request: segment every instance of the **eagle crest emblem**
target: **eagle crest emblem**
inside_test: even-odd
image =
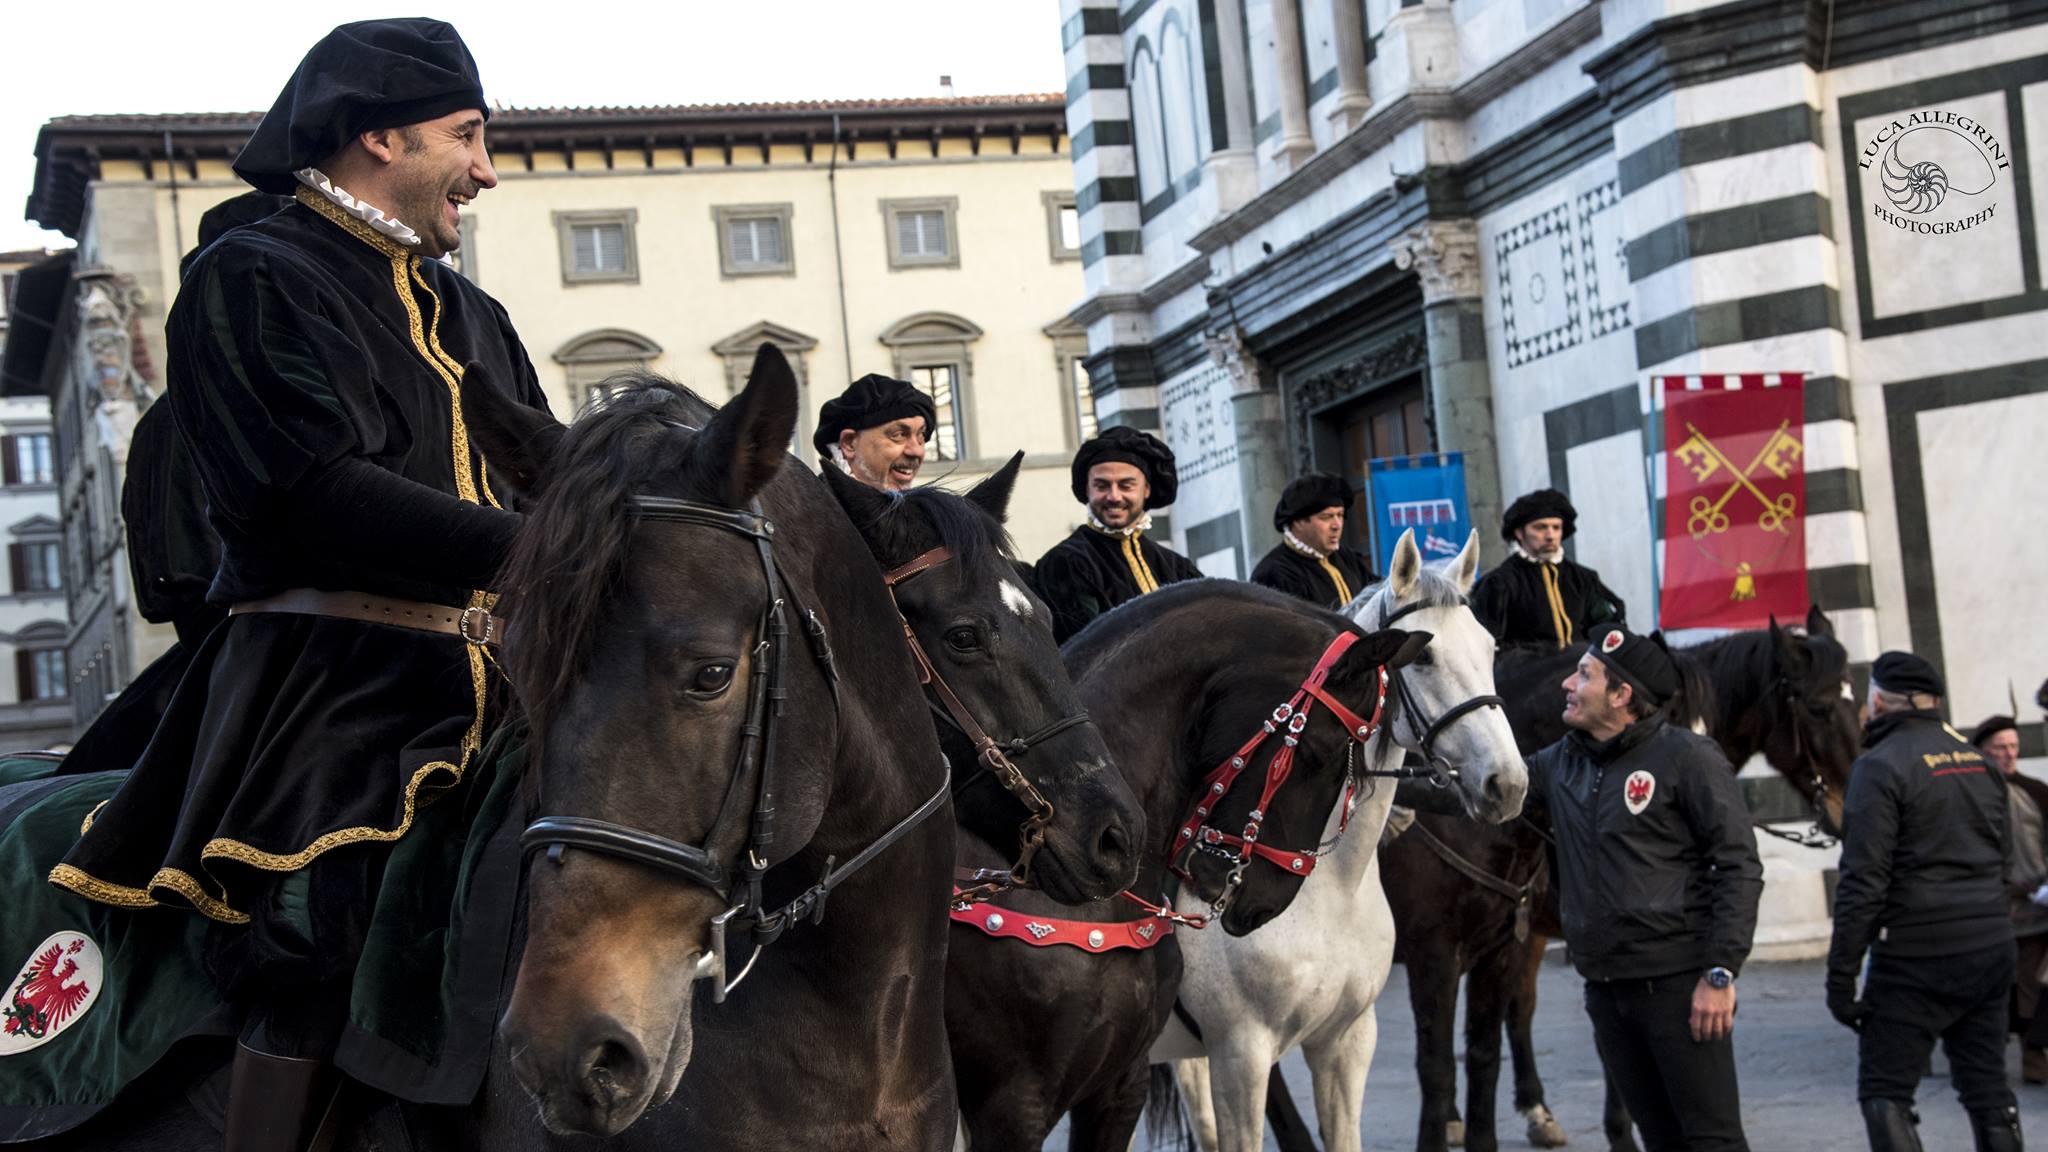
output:
[[[23,1052],[48,1042],[82,1017],[95,1002],[102,988],[104,965],[98,945],[81,933],[61,930],[41,942],[7,988],[5,1002],[0,1004],[0,1057]]]
[[[1638,815],[1647,807],[1654,795],[1656,784],[1655,776],[1645,770],[1638,770],[1628,775],[1624,785],[1624,796],[1627,809],[1633,815]]]
[[[1601,643],[1602,653],[1611,654],[1624,644],[1626,638],[1624,632],[1617,628],[1609,632],[1603,639]]]

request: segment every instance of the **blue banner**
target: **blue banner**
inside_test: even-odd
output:
[[[1425,563],[1455,557],[1464,546],[1472,527],[1461,451],[1369,460],[1368,483],[1373,521],[1373,551],[1380,573],[1388,572],[1394,549],[1404,531],[1412,530]]]

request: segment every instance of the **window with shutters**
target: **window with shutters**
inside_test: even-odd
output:
[[[55,483],[52,435],[46,431],[9,434],[0,438],[0,474],[7,485],[50,485]]]
[[[579,413],[609,397],[619,383],[614,378],[622,374],[645,373],[663,350],[650,339],[632,331],[617,329],[597,329],[572,338],[553,353],[552,358],[563,366],[571,399]]]
[[[792,211],[791,204],[751,204],[743,205],[714,206],[712,210],[719,240],[721,275],[728,277],[759,275],[789,275],[795,273],[790,226]]]
[[[64,650],[60,648],[16,649],[17,698],[22,701],[63,699],[67,694],[67,682]]]
[[[8,544],[10,565],[11,589],[17,593],[54,593],[62,590],[62,561],[60,540],[33,540]]]
[[[610,211],[556,212],[554,216],[559,236],[563,281],[568,284],[637,281],[637,260],[635,240],[636,209]]]
[[[957,234],[957,197],[906,200],[885,200],[882,205],[887,231],[886,242],[891,269],[939,266],[958,267],[960,263]]]
[[[961,435],[957,389],[959,370],[957,364],[915,366],[909,370],[909,383],[933,399],[936,410],[936,425],[927,441],[926,454],[928,459],[938,461],[955,461],[961,459]]]

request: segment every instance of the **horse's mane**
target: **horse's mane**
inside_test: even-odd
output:
[[[562,698],[586,661],[597,618],[621,570],[628,543],[630,495],[648,488],[655,472],[679,463],[674,455],[650,450],[680,425],[702,426],[713,409],[674,382],[649,374],[626,374],[613,378],[614,395],[578,418],[564,434],[552,465],[529,501],[499,585],[509,591],[500,607],[510,634],[518,638],[505,653],[508,674],[536,727],[542,727],[554,702]]]
[[[1455,560],[1444,560],[1423,566],[1418,570],[1415,589],[1417,605],[1421,607],[1458,607],[1466,604],[1466,597],[1448,572],[1448,566]],[[1363,589],[1343,610],[1345,617],[1352,617],[1387,589],[1388,581],[1382,580]],[[1359,627],[1368,627],[1367,622],[1361,621]]]
[[[869,524],[858,525],[864,533],[874,533],[880,557],[888,567],[908,562],[925,549],[923,542],[935,534],[939,545],[951,551],[954,561],[970,572],[986,572],[989,566],[1014,559],[1014,548],[1006,529],[989,512],[960,494],[933,485],[893,494],[885,510]]]

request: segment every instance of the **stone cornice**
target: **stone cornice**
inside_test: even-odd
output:
[[[1067,321],[1084,327],[1113,314],[1149,312],[1189,289],[1204,282],[1210,273],[1208,254],[1200,254],[1137,292],[1104,292],[1084,300],[1065,316]]]

